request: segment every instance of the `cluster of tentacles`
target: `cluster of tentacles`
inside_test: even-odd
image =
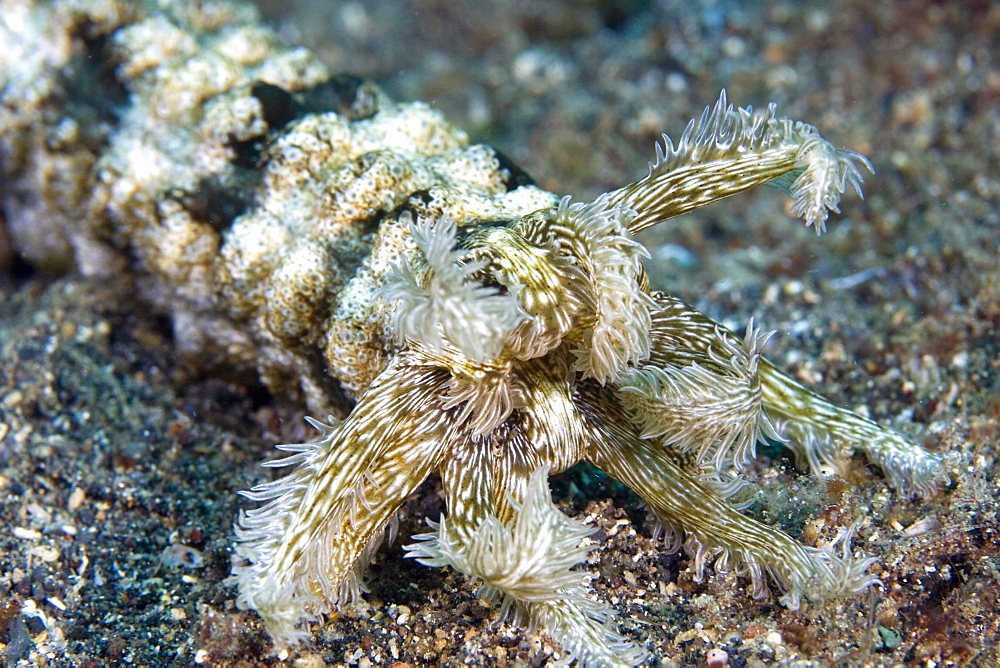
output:
[[[649,255],[631,234],[701,205],[766,182],[777,183],[795,198],[795,211],[819,232],[847,187],[858,189],[866,159],[828,144],[812,126],[776,117],[774,107],[761,111],[731,108],[723,98],[689,126],[676,146],[666,136],[647,178],[588,203],[562,203],[505,224],[462,227],[446,217],[432,220],[401,214],[412,236],[412,253],[389,275],[380,296],[392,308],[387,325],[394,355],[345,420],[316,425],[322,434],[309,443],[279,447],[292,454],[267,466],[295,466],[290,474],[244,494],[265,504],[241,515],[237,529],[239,604],[259,611],[279,648],[308,637],[308,624],[362,591],[361,574],[387,530],[393,533],[398,507],[433,472],[439,473],[449,512],[405,549],[426,565],[451,567],[483,581],[481,594],[530,626],[542,627],[583,664],[634,665],[645,653],[616,634],[611,610],[590,597],[587,572],[575,568],[591,549],[580,542],[591,530],[557,511],[548,494],[547,476],[586,460],[637,492],[669,533],[671,545],[691,554],[699,578],[709,560],[749,575],[757,595],[766,595],[770,582],[784,593],[780,601],[794,609],[802,600],[856,593],[876,580],[865,572],[872,560],[852,557],[848,530],[837,549],[808,548],[775,529],[743,516],[729,499],[744,485],[740,475],[760,440],[784,441],[815,472],[857,449],[882,468],[891,484],[906,493],[931,493],[946,476],[943,460],[859,415],[831,405],[772,366],[761,354],[769,335],[751,325],[741,338],[676,299],[649,289],[642,263]]]

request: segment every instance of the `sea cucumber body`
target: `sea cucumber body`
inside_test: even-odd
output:
[[[0,25],[0,80],[4,93],[0,113],[0,175],[6,227],[0,235],[8,262],[15,251],[36,265],[60,272],[72,266],[87,274],[117,276],[124,270],[138,274],[141,294],[172,316],[178,345],[193,365],[229,374],[256,373],[276,395],[304,402],[315,414],[341,413],[386,363],[385,307],[373,301],[385,275],[411,242],[395,220],[404,208],[425,215],[449,214],[462,226],[486,220],[514,218],[554,204],[555,196],[529,185],[515,186],[490,147],[469,144],[468,136],[423,103],[394,104],[374,84],[349,77],[333,77],[307,50],[284,46],[247,5],[212,2],[210,10],[193,3],[58,2],[37,4],[4,0]]]

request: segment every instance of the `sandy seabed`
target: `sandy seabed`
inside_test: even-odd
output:
[[[724,88],[737,105],[778,103],[781,114],[813,123],[833,142],[868,155],[877,170],[867,181],[864,201],[849,197],[820,239],[786,214],[784,196],[766,189],[726,201],[646,233],[652,283],[741,331],[749,317],[778,333],[768,356],[819,392],[897,429],[926,447],[960,454],[953,484],[930,501],[898,498],[863,461],[847,467],[846,476],[815,481],[774,451],[760,458],[761,493],[750,512],[800,537],[865,518],[857,551],[880,558],[872,570],[883,584],[852,599],[791,610],[750,598],[746,580],[727,574],[694,583],[685,557],[664,554],[635,498],[589,470],[575,469],[552,481],[564,510],[599,526],[594,563],[598,596],[618,608],[622,634],[651,650],[651,666],[705,665],[711,649],[726,651],[730,665],[994,665],[1000,661],[998,482],[994,470],[1000,442],[1000,181],[997,150],[1000,143],[1000,10],[989,3],[822,3],[634,2],[450,3],[427,0],[333,3],[313,2],[261,2],[265,15],[285,38],[313,48],[331,69],[374,78],[395,98],[427,100],[479,141],[497,147],[547,189],[585,199],[640,177],[661,131],[674,135]],[[304,438],[301,408],[278,401],[259,388],[203,378],[178,359],[171,344],[169,322],[136,300],[131,286],[98,284],[72,275],[50,278],[8,261],[0,284],[0,634],[8,665],[543,665],[555,646],[545,635],[522,633],[497,619],[461,575],[404,560],[398,543],[376,555],[367,601],[347,609],[283,661],[275,657],[256,614],[236,610],[228,576],[237,490],[245,488],[274,444]],[[418,532],[444,509],[432,480],[406,506],[401,536]]]

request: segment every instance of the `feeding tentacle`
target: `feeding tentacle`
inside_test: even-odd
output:
[[[412,557],[429,566],[449,566],[465,574],[482,579],[485,584],[478,594],[489,602],[500,605],[502,615],[513,610],[516,623],[543,628],[567,650],[582,666],[634,666],[645,657],[645,652],[623,639],[613,628],[611,609],[590,597],[589,573],[572,568],[585,560],[593,546],[581,543],[594,530],[564,515],[552,503],[547,485],[548,469],[541,465],[516,487],[523,487],[523,497],[518,501],[511,499],[512,518],[504,523],[486,507],[479,522],[469,525],[469,514],[457,515],[453,512],[432,525],[435,531],[413,537],[419,541],[406,547]],[[467,475],[461,484],[464,492],[470,481]]]
[[[901,435],[853,412],[839,407],[806,388],[778,369],[765,358],[761,358],[758,370],[762,403],[765,413],[772,420],[777,434],[795,454],[797,461],[818,475],[842,457],[848,457],[858,449],[883,471],[889,484],[904,493],[914,492],[926,496],[933,495],[948,478],[945,455],[928,451],[908,441]],[[679,364],[678,360],[697,360],[712,351],[721,356],[727,347],[723,339],[734,345],[739,341],[737,336],[708,317],[677,299],[660,293],[653,293],[657,308],[652,315],[650,364],[657,366]]]
[[[321,426],[323,434],[311,443],[281,448],[296,453],[276,464],[297,466],[288,476],[253,488],[243,495],[267,504],[241,513],[236,529],[238,543],[236,552],[241,561],[232,571],[239,587],[238,606],[258,610],[278,648],[297,643],[309,634],[300,624],[318,619],[348,599],[357,596],[362,586],[358,578],[381,539],[381,532],[393,521],[398,507],[438,464],[449,440],[451,427],[438,401],[448,377],[438,368],[411,364],[411,354],[400,353],[374,382],[345,421],[335,426]]]
[[[752,577],[755,595],[761,597],[767,594],[765,574],[770,574],[786,594],[780,600],[790,608],[797,608],[803,595],[814,599],[841,596],[857,592],[878,580],[865,572],[873,559],[854,559],[848,554],[805,547],[780,531],[742,515],[713,491],[675,463],[658,443],[640,438],[629,426],[605,388],[591,384],[579,388],[577,398],[593,432],[593,444],[588,456],[592,463],[636,491],[667,528],[687,536],[684,545],[694,559],[696,579],[700,579],[709,560],[717,557],[716,566],[720,571],[732,564]]]
[[[729,104],[724,89],[714,107],[706,107],[701,117],[690,122],[676,145],[664,133],[662,146],[657,144],[657,156],[645,178],[609,194],[610,201],[633,209],[639,213],[628,225],[635,232],[714,201],[769,182],[784,190],[796,200],[792,211],[821,234],[830,211],[837,212],[841,194],[851,187],[861,196],[861,166],[873,172],[870,162],[858,153],[837,148],[824,139],[813,125],[777,117],[774,103],[765,109],[754,111],[752,107],[736,108]]]

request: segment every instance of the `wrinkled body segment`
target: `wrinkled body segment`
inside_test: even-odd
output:
[[[469,145],[466,135],[422,103],[395,104],[369,83],[330,76],[308,52],[284,47],[242,6],[221,4],[210,16],[185,3],[116,12],[97,1],[61,9],[5,2],[6,31],[19,21],[50,21],[49,41],[4,81],[13,98],[56,109],[66,100],[55,73],[101,58],[118,86],[88,112],[65,113],[59,123],[6,106],[0,127],[8,191],[43,193],[20,204],[8,233],[24,255],[44,267],[71,264],[96,275],[125,266],[147,277],[146,296],[172,314],[180,347],[212,368],[255,371],[274,393],[303,401],[313,412],[339,413],[308,443],[279,446],[290,455],[266,465],[291,471],[244,494],[262,505],[239,515],[234,572],[240,606],[258,611],[279,650],[310,637],[310,625],[361,592],[363,571],[386,533],[393,534],[400,505],[432,472],[440,475],[448,512],[405,549],[427,566],[448,566],[484,582],[480,594],[531,627],[542,627],[584,665],[633,665],[645,654],[615,631],[613,611],[592,598],[587,572],[572,568],[586,559],[588,527],[563,515],[551,502],[546,477],[586,460],[637,492],[668,534],[668,549],[685,548],[699,579],[711,561],[748,575],[758,596],[779,589],[784,604],[853,594],[874,583],[869,559],[853,557],[846,528],[838,547],[810,548],[739,512],[731,501],[760,440],[782,441],[813,474],[856,452],[880,467],[890,485],[904,494],[931,495],[947,477],[944,458],[810,392],[761,356],[769,336],[751,324],[741,337],[672,297],[650,289],[644,271],[650,255],[632,234],[697,207],[767,182],[781,186],[794,200],[793,211],[820,233],[844,190],[860,188],[864,157],[833,147],[812,126],[778,117],[774,109],[733,108],[723,95],[673,143],[666,135],[646,178],[585,203],[561,199],[512,174],[489,147]],[[91,138],[59,149],[58,134]]]

